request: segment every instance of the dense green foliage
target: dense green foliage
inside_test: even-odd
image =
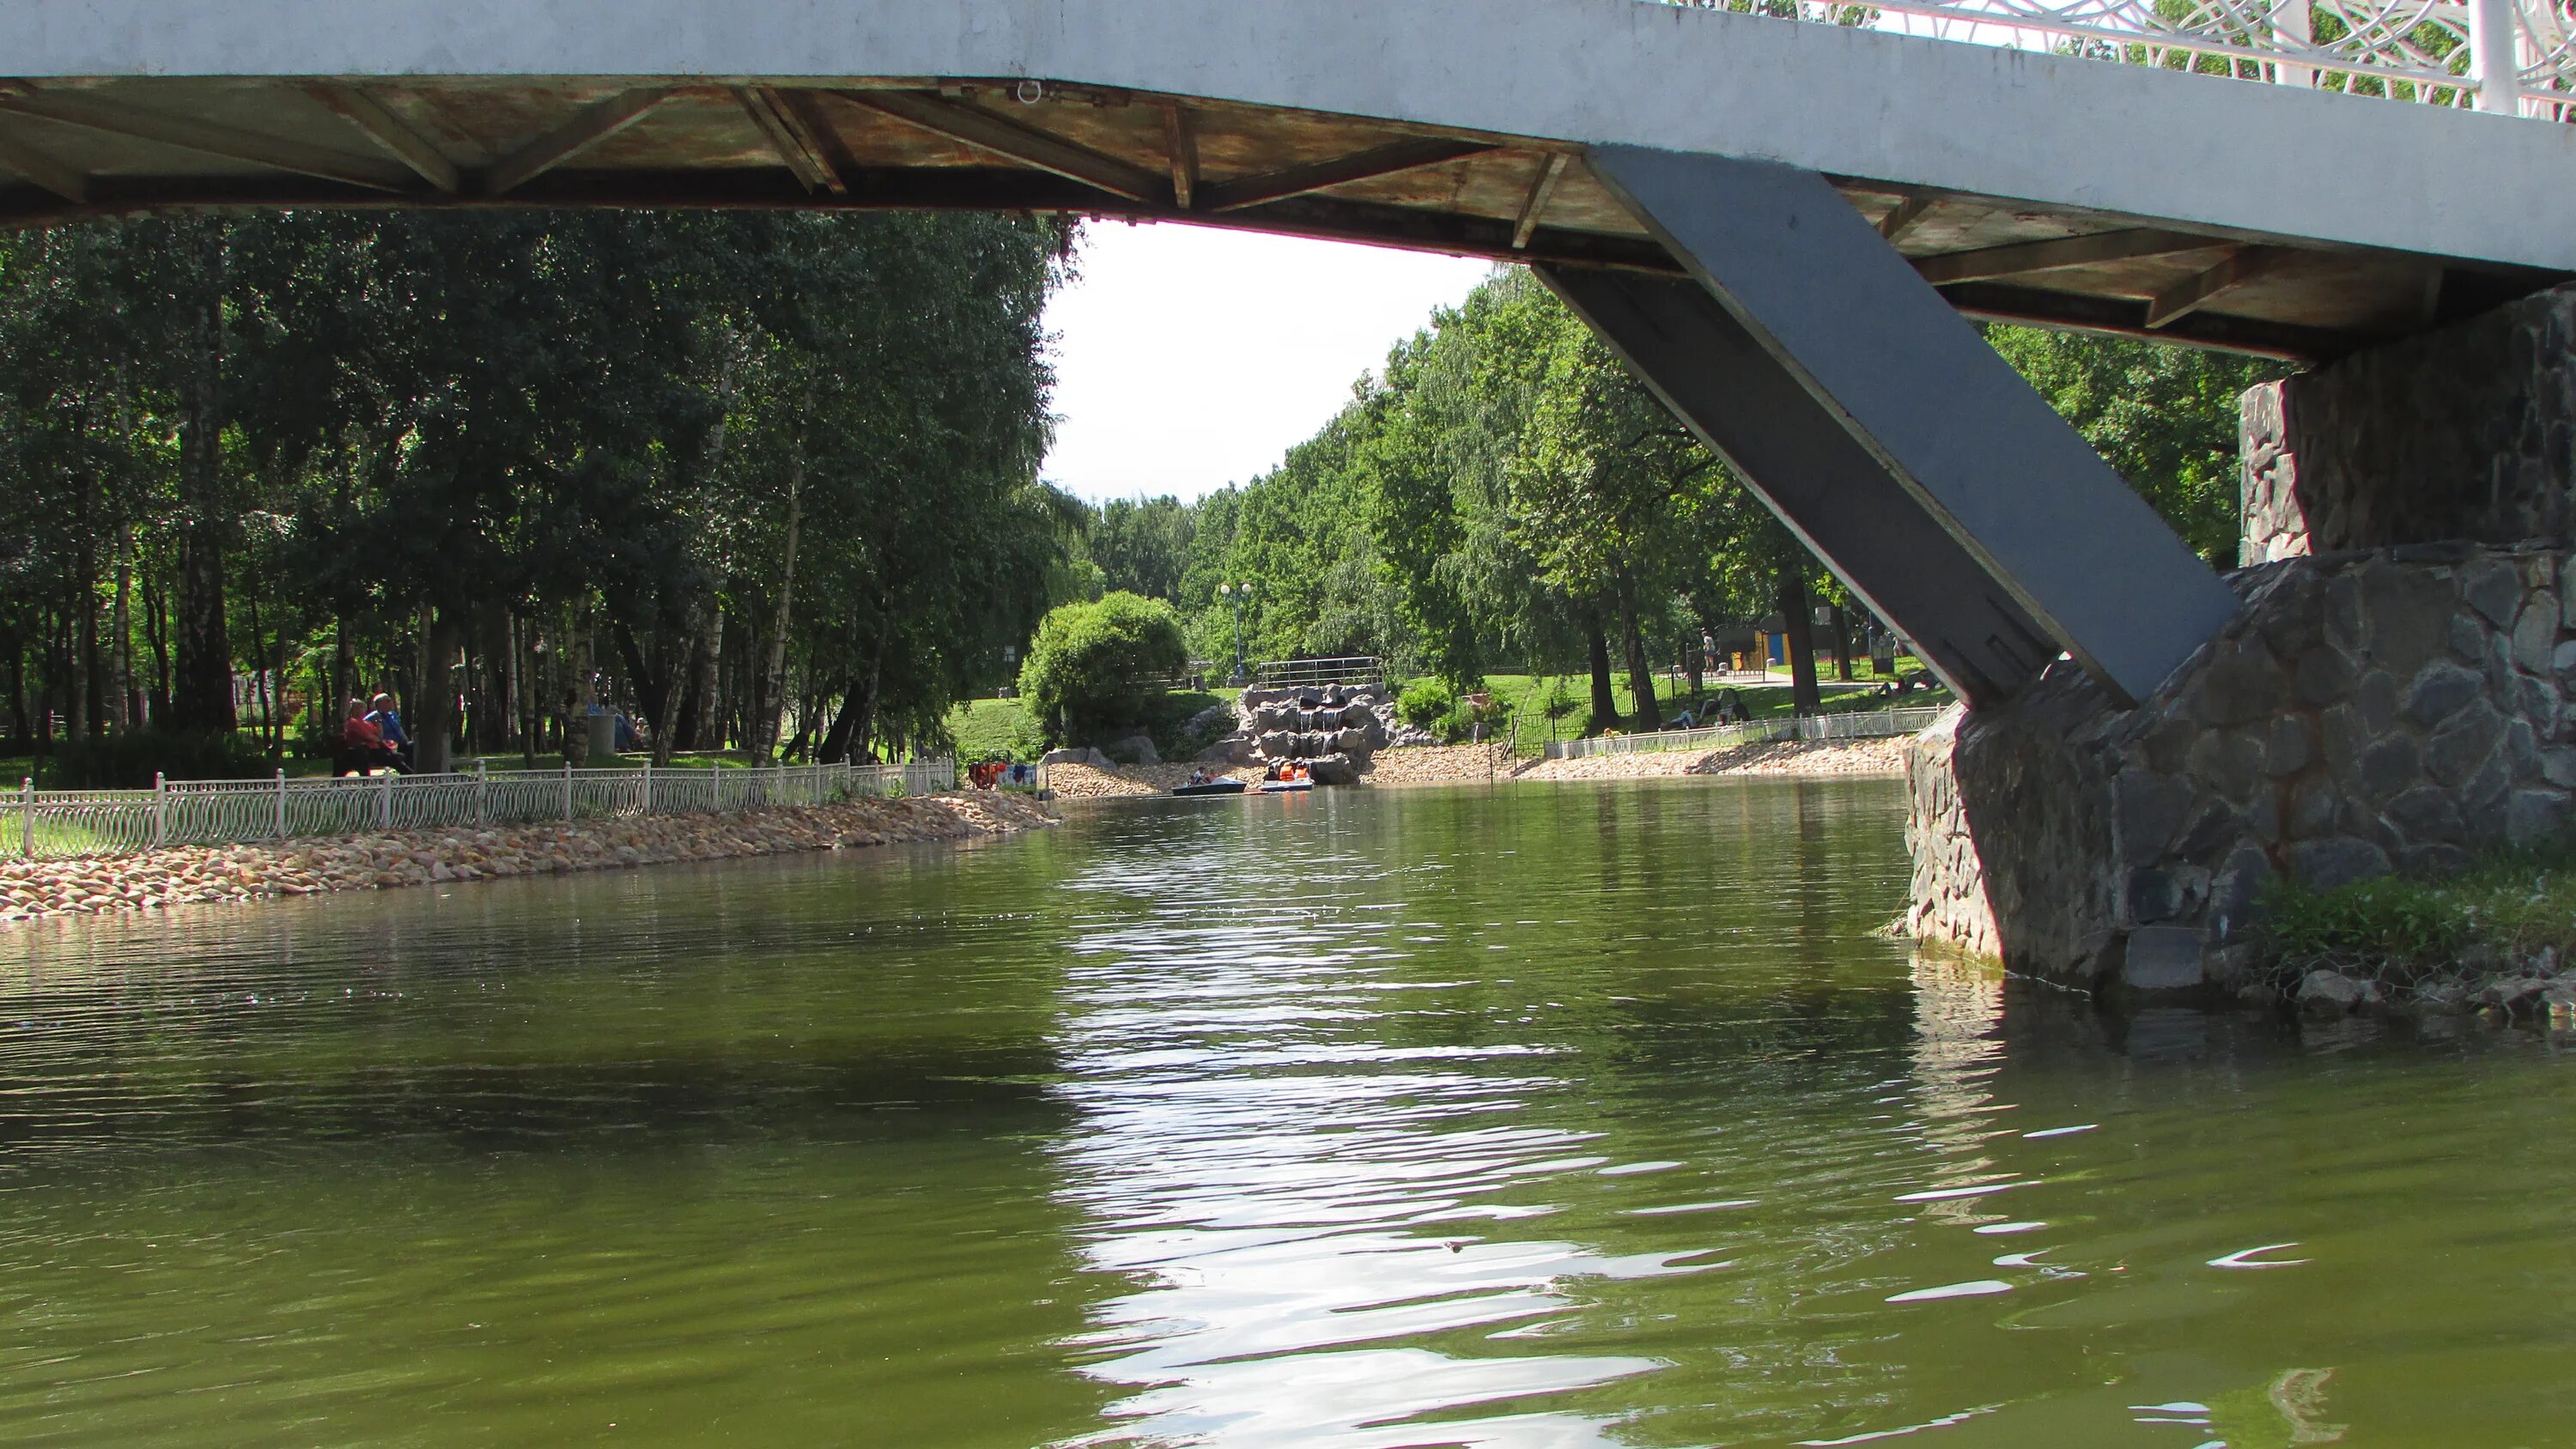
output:
[[[840,759],[936,740],[951,701],[995,680],[1046,606],[1081,587],[1066,561],[1077,505],[1034,482],[1048,430],[1040,316],[1066,241],[1053,223],[975,215],[283,213],[277,216],[68,227],[9,239],[0,260],[0,633],[14,734],[36,742],[153,727],[223,733],[245,722],[274,750],[298,731],[327,738],[348,695],[393,692],[431,753],[452,733],[475,751],[538,750],[594,701],[632,715],[657,754],[722,745]]]
[[[2459,970],[2463,954],[2483,945],[2504,960],[2525,961],[2553,949],[2560,961],[2576,959],[2576,840],[2562,839],[2542,846],[2500,851],[2447,878],[2425,879],[2385,876],[2318,892],[2285,881],[2265,901],[2264,937],[2276,966],[2291,974],[2325,966],[2397,982]]]
[[[1169,603],[1119,589],[1095,601],[1068,603],[1049,612],[1040,624],[1019,676],[1019,691],[1052,740],[1090,740],[1147,722],[1152,703],[1165,693],[1168,682],[1186,668],[1188,653],[1178,616]]]

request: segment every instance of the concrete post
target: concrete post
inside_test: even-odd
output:
[[[574,819],[571,765],[568,758],[563,768],[562,783],[562,807],[564,819],[568,822]]]
[[[162,846],[166,837],[166,779],[162,772],[156,771],[154,788],[155,794],[153,818],[153,844],[156,849]]]
[[[475,823],[480,826],[488,823],[488,777],[486,760],[478,758],[475,765],[475,780],[473,798]]]
[[[2277,0],[2272,12],[2275,40],[2305,45],[2312,43],[2313,35],[2309,0]],[[2287,61],[2275,63],[2275,73],[2278,84],[2311,89],[2315,83],[2315,67]]]
[[[34,857],[34,790],[32,777],[22,777],[22,854],[31,861]]]
[[[392,822],[392,786],[395,772],[389,767],[378,777],[378,828],[390,830]]]
[[[282,766],[275,770],[275,837],[282,842],[288,835],[285,775]]]
[[[2471,54],[2470,74],[2477,82],[2476,109],[2490,114],[2519,115],[2520,70],[2514,0],[2469,0],[2469,46]]]
[[[644,762],[641,773],[640,794],[640,814],[649,817],[652,812],[652,768],[649,758]]]

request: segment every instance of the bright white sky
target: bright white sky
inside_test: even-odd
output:
[[[1428,323],[1434,307],[1458,304],[1491,270],[1486,261],[1186,226],[1094,221],[1085,225],[1078,281],[1051,300],[1044,322],[1055,339],[1057,436],[1041,472],[1050,480],[1090,500],[1170,493],[1186,499],[1266,471],[1342,406],[1360,374],[1379,369],[1392,345]]]

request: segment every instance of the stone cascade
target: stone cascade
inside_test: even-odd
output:
[[[1398,724],[1382,683],[1372,682],[1355,688],[1336,684],[1319,688],[1245,688],[1234,705],[1237,731],[1211,744],[1199,758],[1202,763],[1267,766],[1292,760],[1302,762],[1320,784],[1352,784],[1373,752],[1389,746],[1433,742],[1427,733]]]
[[[2251,965],[2264,894],[2283,877],[2320,889],[2389,872],[2445,873],[2492,845],[2535,841],[2567,828],[2576,780],[2576,552],[2564,544],[2499,547],[2455,543],[2296,558],[2240,571],[2233,580],[2246,605],[2237,620],[2150,699],[2123,709],[2067,660],[2005,708],[1951,716],[1918,739],[1911,754],[1912,930],[2056,979],[2152,990],[2238,984]]]

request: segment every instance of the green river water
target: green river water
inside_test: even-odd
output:
[[[2536,1035],[2466,1031],[2445,1039],[2168,1010],[2118,1021],[1873,937],[1904,894],[1901,786],[1861,781],[1526,786],[1118,805],[1012,840],[437,888],[16,929],[0,937],[0,1430],[10,1444],[682,1444],[1420,1446],[2495,1446],[2576,1444],[2576,1070]]]

